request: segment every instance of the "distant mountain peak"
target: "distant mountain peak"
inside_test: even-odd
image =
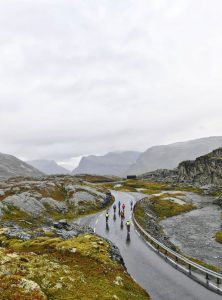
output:
[[[2,178],[6,178],[18,176],[27,176],[36,177],[41,176],[44,174],[32,166],[25,162],[12,155],[1,153],[0,154],[0,177]]]
[[[90,174],[105,175],[109,175],[122,176],[127,169],[128,169],[131,164],[135,162],[141,153],[137,151],[119,151],[117,152],[110,152],[104,155],[98,156],[100,155],[91,155],[82,157],[78,167],[77,168],[73,170],[73,174]]]
[[[70,171],[59,165],[53,160],[41,159],[37,159],[39,160],[31,160],[26,163],[28,163],[34,167],[42,172],[43,172],[48,175],[70,174]]]
[[[149,148],[144,152],[140,156],[136,162],[130,166],[126,173],[127,174],[134,174],[139,175],[150,171],[154,171],[158,169],[172,169],[176,167],[182,161],[189,160],[193,160],[200,156],[210,152],[215,149],[222,147],[222,136],[213,136],[201,138],[180,142],[164,145],[153,146]]]

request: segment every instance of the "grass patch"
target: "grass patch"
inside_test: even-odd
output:
[[[199,264],[201,266],[211,270],[215,272],[219,272],[220,270],[220,268],[216,266],[212,265],[200,260],[189,256],[184,256],[186,257],[193,262]]]
[[[196,206],[191,203],[187,203],[182,205],[174,202],[170,200],[164,200],[162,196],[158,197],[154,197],[150,199],[150,203],[152,204],[152,210],[157,216],[160,220],[177,215],[188,212],[196,208]],[[173,193],[171,196],[175,197],[174,196]]]
[[[116,186],[116,184],[111,183],[103,185],[106,187],[106,188],[124,192],[137,192],[139,188],[140,189],[144,189],[141,192],[148,195],[160,193],[162,191],[183,191],[196,193],[201,194],[202,192],[199,188],[187,186],[180,184],[170,184],[158,182],[150,182],[142,180],[138,180],[138,179],[134,180],[130,179],[131,180],[126,180],[120,183],[122,185],[120,186]]]
[[[222,243],[222,231],[218,231],[215,236],[215,238],[218,243]]]
[[[118,177],[110,177],[94,175],[89,175],[85,174],[87,175],[76,175],[75,177],[88,182],[91,183],[99,183],[112,182],[120,180],[120,178]]]
[[[177,215],[188,212],[194,209],[196,209],[196,206],[191,203],[181,204],[175,203],[174,201],[165,199],[163,198],[170,197],[174,197],[184,195],[180,193],[175,194],[165,193],[159,196],[155,196],[150,199],[145,199],[141,201],[136,204],[135,213],[136,218],[140,221],[140,225],[144,223],[147,216],[145,212],[146,207],[153,214],[160,220]]]

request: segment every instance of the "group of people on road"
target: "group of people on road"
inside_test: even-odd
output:
[[[119,217],[120,215],[121,221],[121,228],[123,228],[123,221],[125,218],[125,209],[126,205],[123,203],[122,202],[122,206],[120,201],[118,201]],[[125,224],[127,229],[128,234],[130,231],[130,227],[131,223],[128,219]],[[106,223],[108,223],[109,217],[109,212],[107,211],[105,215],[106,221]],[[113,207],[114,213],[114,218],[116,215],[116,211],[117,207],[115,203],[114,203]],[[132,199],[130,203],[131,209],[132,211],[133,206],[133,202]],[[115,218],[114,219],[115,221]]]

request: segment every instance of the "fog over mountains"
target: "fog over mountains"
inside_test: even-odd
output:
[[[42,172],[49,175],[58,174],[70,174],[71,172],[63,167],[59,166],[54,160],[32,160],[26,162]]]
[[[136,151],[125,151],[123,152],[111,152],[103,156],[98,156],[92,155],[85,157],[82,158],[77,168],[73,170],[72,174],[85,174],[110,175],[123,176],[124,174],[130,166],[131,165],[136,161],[141,153]]]
[[[107,175],[124,176],[132,174],[140,175],[141,174],[159,169],[175,169],[179,163],[186,160],[193,160],[202,155],[204,155],[218,148],[222,147],[222,136],[217,136],[215,137],[208,137],[165,145],[153,146],[142,153],[137,151],[111,152],[102,156],[93,155],[82,157],[78,167],[73,170],[72,174],[88,174]],[[43,174],[70,174],[70,171],[62,167],[52,160],[33,160],[26,163],[19,159],[11,155],[4,154],[0,154],[0,177],[27,176],[40,176]]]
[[[167,145],[154,146],[150,148],[143,152],[135,163],[127,170],[126,174],[134,174],[138,175],[141,174],[158,169],[172,169],[176,167],[181,162],[185,160],[193,160],[200,156],[208,153],[217,148],[222,147],[222,136],[217,136],[213,137],[209,137],[203,138],[182,142],[175,143]]]
[[[0,153],[0,178],[5,178],[19,176],[29,176],[34,177],[43,175],[43,173],[21,160],[11,155]]]

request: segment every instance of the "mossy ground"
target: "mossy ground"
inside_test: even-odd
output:
[[[182,205],[174,202],[170,200],[164,200],[164,195],[162,195],[158,197],[154,197],[150,199],[150,203],[152,204],[152,211],[158,216],[159,220],[177,215],[188,212],[194,209],[196,209],[196,206],[191,203],[187,203]],[[174,196],[176,195],[172,194],[173,197],[176,197]]]
[[[144,189],[141,192],[149,195],[158,193],[162,191],[185,191],[190,192],[201,193],[201,190],[197,188],[193,187],[186,186],[181,184],[173,185],[165,183],[155,182],[149,182],[144,180],[140,180],[138,179],[134,180],[130,179],[131,180],[126,180],[122,181],[118,186],[114,183],[104,184],[105,187],[111,189],[118,191],[129,192],[137,192],[139,188],[140,189]]]
[[[147,293],[135,283],[122,266],[118,263],[113,261],[109,252],[109,244],[98,236],[86,234],[69,240],[63,240],[59,238],[53,238],[46,237],[24,242],[19,240],[8,240],[5,236],[1,235],[0,262],[0,300],[38,300],[51,299],[55,300],[96,299],[139,299],[137,300],[149,299]]]
[[[197,259],[189,256],[185,256],[190,260],[193,261],[193,262],[198,264],[201,265],[201,266],[211,270],[215,272],[219,272],[220,270],[220,268],[216,266],[212,265],[200,260],[201,259]]]
[[[216,241],[220,243],[222,243],[222,231],[218,231],[215,236]]]
[[[97,183],[112,182],[120,180],[121,178],[113,176],[111,177],[95,175],[90,175],[84,174],[86,175],[76,175],[77,178],[81,178],[82,180],[93,183]]]
[[[173,194],[168,193],[164,193],[159,196],[154,196],[149,199],[145,199],[137,204],[135,210],[135,214],[136,218],[141,221],[145,219],[146,219],[146,215],[145,208],[147,206],[149,206],[149,210],[156,216],[157,216],[158,220],[162,220],[162,219],[170,217],[196,209],[196,206],[191,203],[181,204],[176,203],[172,200],[164,199],[165,198],[174,197],[182,195],[181,193]]]

